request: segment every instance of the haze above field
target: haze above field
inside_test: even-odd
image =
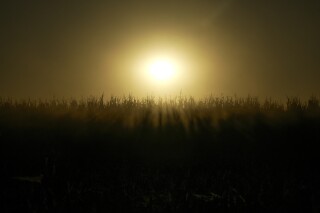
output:
[[[151,1],[144,0],[138,1],[58,0],[52,1],[34,0],[22,1],[17,0],[2,2],[0,8],[0,54],[1,58],[0,69],[0,96],[10,96],[19,98],[34,97],[76,97],[92,95],[121,95],[130,93],[137,96],[156,95],[175,95],[182,91],[186,95],[201,97],[209,94],[244,95],[250,94],[262,97],[269,96],[279,98],[296,95],[303,98],[314,94],[319,96],[320,86],[319,82],[320,76],[320,2],[315,0],[303,1],[255,0],[175,1]],[[159,61],[151,64],[159,64],[163,67],[178,67],[170,81],[156,83],[146,72],[145,65],[159,56],[171,59],[174,65]]]

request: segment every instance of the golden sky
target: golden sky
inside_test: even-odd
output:
[[[320,2],[315,0],[305,1],[248,0],[180,1],[176,0],[164,1],[137,0],[111,1],[83,0],[59,1],[28,0],[30,1],[7,1],[0,6],[1,37],[0,96],[25,97],[78,97],[92,95],[122,95],[130,93],[137,96],[156,95],[177,95],[181,90],[184,94],[200,97],[211,94],[242,95],[257,95],[263,98],[267,96],[282,98],[293,95],[304,97],[314,94],[319,96],[320,86],[320,42]],[[171,80],[160,82],[151,77],[146,65],[157,58],[166,58],[179,68]]]

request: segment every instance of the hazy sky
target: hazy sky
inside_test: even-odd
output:
[[[76,97],[105,94],[121,95],[131,93],[135,95],[157,94],[161,90],[168,95],[181,91],[187,95],[204,96],[209,94],[246,95],[270,96],[278,98],[295,95],[303,97],[320,94],[320,1],[316,0],[213,0],[209,1],[193,0],[157,0],[119,0],[115,1],[79,0],[7,0],[0,3],[0,52],[1,56],[0,71],[0,96],[25,97]],[[185,67],[185,73],[170,88],[158,87],[139,79],[136,65],[151,55],[160,51],[175,55]]]

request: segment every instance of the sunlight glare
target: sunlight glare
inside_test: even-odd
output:
[[[150,74],[152,78],[158,81],[167,81],[171,79],[174,75],[177,70],[176,64],[171,60],[167,58],[158,58],[151,60],[148,67],[149,74]]]

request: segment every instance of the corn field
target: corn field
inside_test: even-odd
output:
[[[319,154],[320,132],[320,109],[319,98],[313,96],[305,102],[296,97],[288,97],[285,102],[278,102],[269,98],[262,100],[252,96],[244,97],[211,96],[201,99],[183,96],[166,98],[148,97],[140,99],[130,95],[121,97],[112,96],[108,98],[103,96],[84,99],[17,100],[10,98],[0,98],[0,188],[0,212],[198,212],[320,212]]]

